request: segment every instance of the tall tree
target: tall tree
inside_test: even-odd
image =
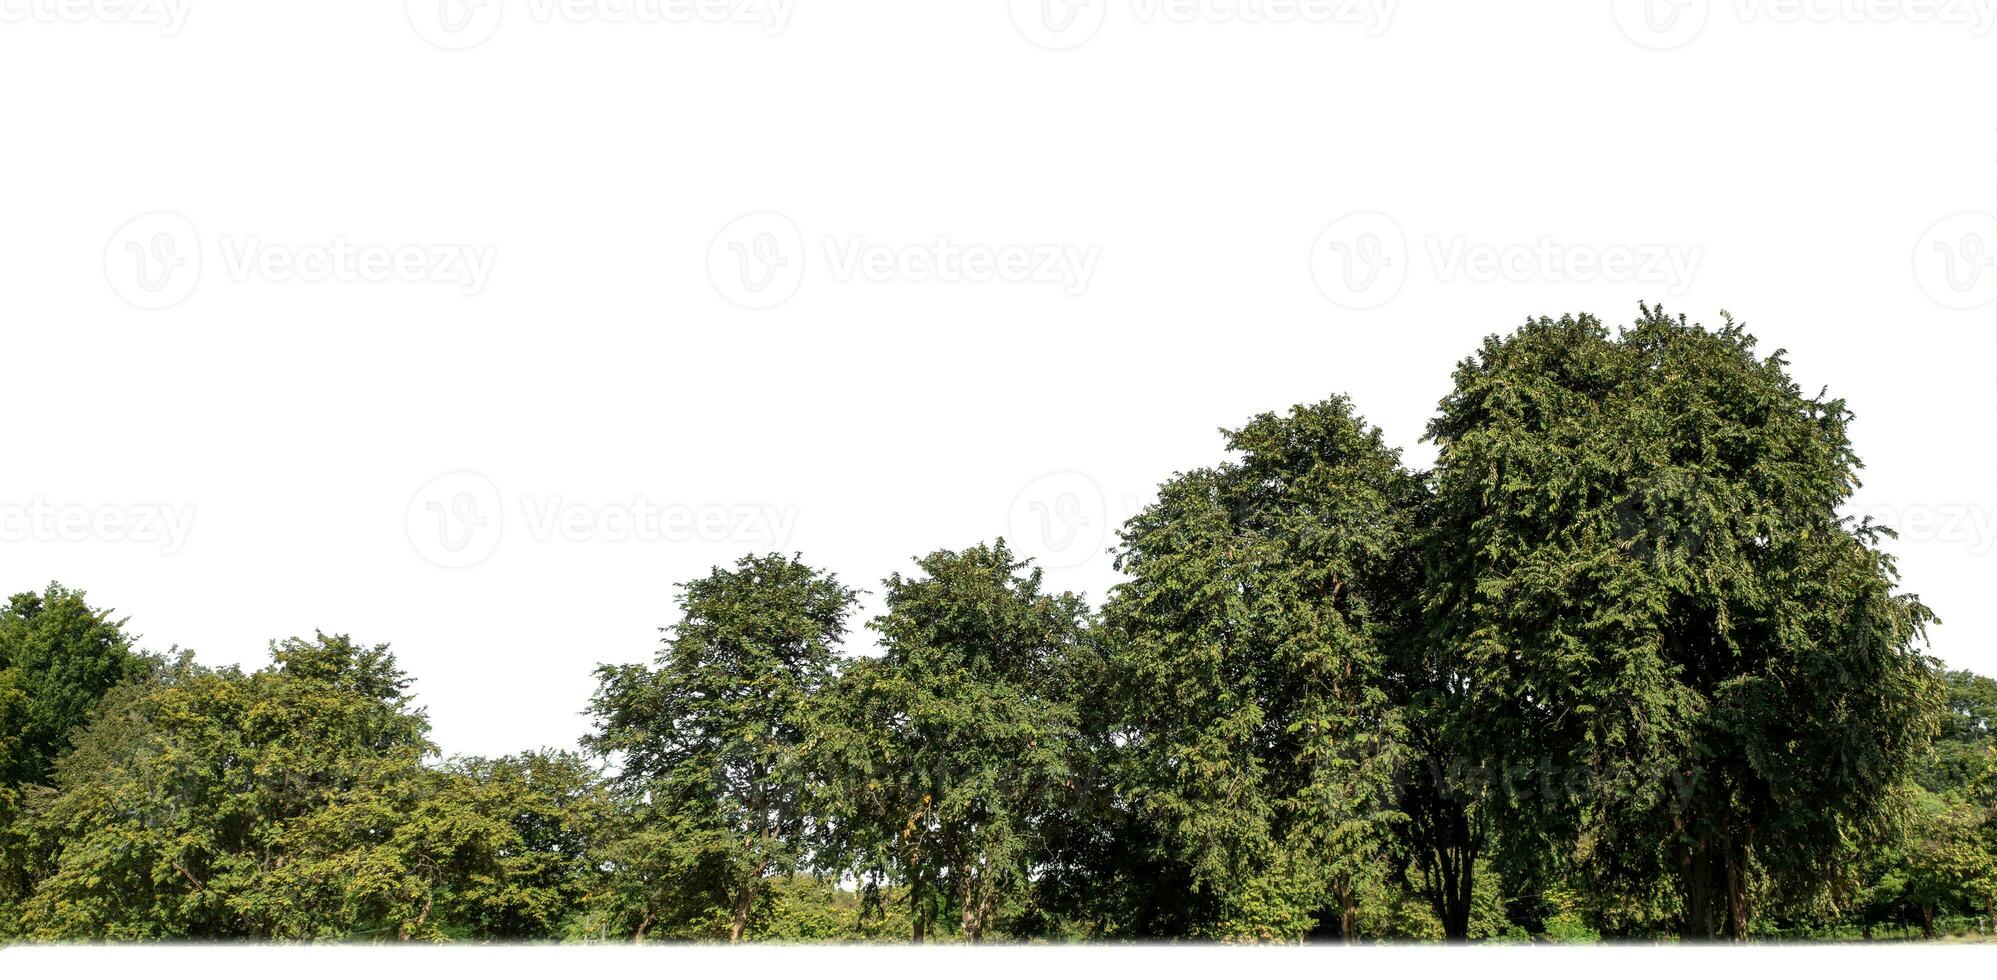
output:
[[[1418,480],[1401,467],[1398,453],[1340,397],[1279,415],[1264,414],[1225,436],[1238,461],[1179,475],[1161,487],[1158,501],[1129,521],[1118,563],[1130,580],[1118,586],[1105,613],[1119,694],[1126,791],[1171,860],[1183,866],[1194,890],[1187,916],[1200,934],[1293,939],[1315,931],[1355,937],[1359,886],[1383,839],[1399,722],[1387,687],[1389,650],[1400,620],[1394,587],[1422,493]]]
[[[111,611],[91,608],[84,594],[52,583],[44,592],[14,594],[0,609],[0,938],[13,933],[13,907],[31,891],[34,860],[17,822],[36,786],[48,782],[57,760],[69,747],[73,731],[86,723],[104,695],[119,683],[140,676],[150,668],[152,660],[132,650],[132,641]]]
[[[1390,860],[1395,875],[1426,901],[1447,942],[1466,942],[1475,912],[1479,869],[1490,866],[1487,853],[1492,835],[1488,779],[1475,765],[1468,765],[1460,746],[1476,742],[1473,734],[1461,730],[1458,706],[1466,681],[1442,643],[1436,642],[1424,581],[1429,567],[1454,544],[1433,532],[1437,506],[1429,481],[1425,477],[1406,545],[1384,572],[1382,590],[1394,596],[1386,684],[1399,713],[1401,742],[1393,782],[1398,818],[1393,824]]]
[[[911,907],[911,939],[923,941],[938,906],[956,910],[958,935],[974,943],[985,937],[1003,907],[1024,895],[1046,847],[1040,831],[1054,809],[1072,798],[1076,719],[1066,678],[1087,623],[1086,605],[1073,593],[1047,594],[1039,571],[1018,560],[1002,540],[957,551],[938,551],[918,560],[920,577],[891,576],[886,582],[886,612],[873,622],[885,650],[880,660],[855,664],[841,688],[837,724],[827,725],[824,752],[831,759],[845,851],[863,879],[899,878]]]
[[[146,659],[134,652],[122,619],[114,619],[112,611],[91,608],[84,594],[53,583],[43,592],[14,594],[0,610],[0,674],[10,678],[15,700],[23,702],[1,720],[0,741],[13,746],[0,771],[0,782],[12,787],[45,782],[58,756],[67,748],[72,731],[85,722],[102,695],[118,684],[146,672]]]
[[[1430,602],[1431,640],[1463,687],[1454,698],[1458,750],[1502,775],[1493,809],[1509,845],[1561,852],[1599,888],[1634,887],[1666,875],[1678,886],[1686,937],[1746,937],[1755,874],[1790,892],[1830,877],[1842,839],[1880,828],[1886,791],[1907,775],[1931,733],[1937,693],[1930,662],[1920,649],[1929,610],[1896,590],[1895,569],[1876,544],[1884,530],[1839,516],[1858,483],[1844,402],[1801,394],[1780,352],[1761,358],[1752,337],[1730,319],[1716,331],[1646,308],[1638,322],[1614,338],[1594,317],[1535,320],[1464,361],[1428,435],[1440,445]]]
[[[656,816],[686,831],[675,839],[698,841],[718,832],[734,842],[729,873],[723,877],[730,941],[742,940],[758,897],[770,878],[794,873],[807,857],[817,808],[803,753],[809,704],[831,681],[856,594],[831,575],[811,568],[795,557],[773,554],[741,558],[734,569],[714,569],[707,577],[684,584],[680,617],[653,669],[638,665],[600,667],[598,691],[590,707],[597,726],[587,742],[592,751],[618,760],[617,785]]]

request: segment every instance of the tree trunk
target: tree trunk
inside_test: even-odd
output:
[[[981,891],[982,887],[978,877],[969,863],[958,868],[960,917],[960,935],[969,943],[976,944],[982,942],[983,916],[987,903]]]
[[[1474,849],[1465,848],[1456,856],[1454,874],[1445,880],[1444,911],[1442,918],[1446,942],[1458,944],[1467,942],[1469,921],[1474,882]]]
[[[649,927],[654,921],[654,914],[648,910],[635,932],[632,940],[633,944],[642,944],[647,931]]]
[[[753,905],[754,897],[754,880],[741,884],[736,898],[730,930],[729,941],[734,944],[742,941]]]
[[[1921,909],[1921,927],[1923,939],[1933,939],[1935,935],[1933,919],[1933,906],[1923,905]]]
[[[1680,861],[1680,876],[1684,910],[1680,936],[1687,941],[1709,941],[1722,938],[1732,942],[1744,942],[1748,937],[1749,897],[1747,893],[1748,849],[1745,842],[1735,840],[1730,833],[1716,841],[1711,831],[1704,831],[1696,843],[1684,849]]]
[[[1396,799],[1408,820],[1405,832],[1412,845],[1418,877],[1412,882],[1442,925],[1447,943],[1466,943],[1476,862],[1486,836],[1485,817],[1478,804],[1484,781],[1482,774],[1450,761],[1451,754],[1435,732],[1412,731],[1411,743],[1422,747],[1418,762],[1397,773]]]
[[[1459,795],[1437,764],[1424,777],[1418,776],[1403,795],[1403,808],[1414,815],[1421,891],[1443,927],[1446,943],[1466,943],[1477,856],[1483,842],[1481,816],[1472,812],[1470,802]]]
[[[1735,943],[1746,942],[1749,937],[1748,888],[1747,876],[1748,872],[1747,851],[1745,844],[1736,844],[1730,838],[1725,855],[1725,863],[1727,890],[1727,921],[1726,938]]]
[[[1337,886],[1337,891],[1341,906],[1340,927],[1342,941],[1346,944],[1356,943],[1358,936],[1356,913],[1356,897],[1348,879]]]
[[[996,909],[996,889],[988,884],[983,889],[983,893],[980,901],[979,922],[979,936],[981,941],[983,932],[993,920]]]
[[[1708,833],[1695,843],[1685,848],[1680,859],[1680,873],[1683,908],[1681,938],[1687,941],[1710,941],[1717,937],[1718,927],[1715,911],[1720,873],[1716,866],[1719,858]]]

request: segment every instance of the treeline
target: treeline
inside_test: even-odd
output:
[[[1466,358],[1426,435],[1441,448],[1434,470],[1415,472],[1342,397],[1258,417],[1227,433],[1224,461],[1174,475],[1121,533],[1119,583],[1100,608],[1054,590],[1002,541],[931,553],[882,583],[876,657],[849,654],[858,591],[794,555],[752,555],[683,586],[677,619],[653,663],[602,667],[580,750],[441,761],[389,650],[326,634],[274,644],[270,666],[250,672],[137,651],[122,622],[61,585],[11,599],[0,629],[0,935],[30,941],[214,938],[282,940],[1551,940],[1853,936],[1997,915],[1997,681],[1942,669],[1924,651],[1929,611],[1899,587],[1878,527],[1839,516],[1858,484],[1844,402],[1807,395],[1731,320],[1715,331],[1650,310],[1614,335],[1591,316],[1535,320]]]

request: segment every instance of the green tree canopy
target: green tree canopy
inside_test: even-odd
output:
[[[1753,338],[1730,320],[1714,331],[1647,309],[1638,323],[1614,337],[1592,316],[1534,320],[1465,361],[1428,435],[1440,445],[1427,639],[1463,679],[1457,746],[1501,775],[1500,818],[1520,848],[1570,848],[1596,887],[1639,889],[1662,876],[1677,882],[1687,935],[1745,937],[1754,874],[1792,891],[1830,878],[1842,839],[1881,828],[1882,802],[1925,747],[1937,695],[1930,662],[1918,649],[1929,611],[1897,589],[1892,561],[1876,547],[1883,530],[1839,515],[1858,482],[1844,402],[1805,396],[1789,377],[1782,354],[1757,356]]]
[[[1087,606],[1074,594],[1044,592],[1041,572],[1017,560],[1002,540],[957,551],[938,551],[918,560],[920,577],[891,576],[886,583],[886,612],[873,622],[885,651],[879,660],[852,664],[824,727],[824,756],[843,805],[838,813],[840,849],[861,879],[892,879],[906,888],[913,940],[925,939],[938,906],[955,909],[959,936],[980,941],[1003,909],[1023,896],[1046,846],[1038,829],[1071,793],[1077,722],[1066,677],[1087,625]]]
[[[404,693],[407,682],[386,647],[363,647],[340,635],[273,644],[271,666],[252,673],[203,668],[186,657],[150,679],[119,688],[55,773],[55,791],[28,816],[30,841],[48,860],[47,874],[24,907],[25,931],[39,938],[300,938],[410,934],[422,929],[431,869],[410,866],[395,837],[425,788],[426,722]]]
[[[812,569],[795,557],[774,554],[744,557],[733,569],[714,569],[707,577],[684,584],[680,618],[655,664],[599,667],[599,688],[591,706],[597,729],[587,742],[591,750],[617,761],[620,790],[670,829],[677,856],[654,875],[710,865],[717,836],[731,841],[727,873],[710,877],[729,908],[728,938],[742,939],[759,896],[770,878],[794,873],[807,856],[817,810],[803,753],[809,702],[831,683],[855,595],[832,575]],[[640,910],[661,902],[660,892],[651,889],[636,897]],[[649,913],[635,912],[641,924]]]
[[[1398,617],[1394,581],[1422,489],[1381,436],[1341,398],[1256,418],[1225,436],[1236,461],[1179,475],[1161,487],[1158,501],[1129,522],[1118,563],[1130,580],[1117,588],[1105,613],[1119,706],[1125,789],[1169,858],[1187,869],[1186,921],[1198,934],[1293,939],[1320,927],[1353,936],[1358,887],[1381,840],[1398,723],[1386,686],[1387,654]]]
[[[114,619],[111,611],[91,608],[84,594],[53,583],[43,592],[14,594],[0,610],[0,727],[0,784],[15,788],[46,781],[56,758],[67,748],[72,730],[85,722],[101,697],[113,687],[146,671],[146,659],[134,652],[122,619]]]
[[[1329,938],[1579,942],[1670,934],[1693,939],[1945,933],[1997,914],[1997,681],[1940,667],[1925,651],[1928,609],[1900,588],[1881,527],[1844,517],[1860,470],[1843,401],[1810,395],[1731,318],[1713,331],[1650,309],[1616,333],[1588,315],[1531,321],[1464,360],[1427,433],[1440,450],[1434,470],[1416,474],[1343,396],[1258,416],[1228,432],[1219,462],[1173,475],[1122,531],[1118,583],[1099,616],[1000,542],[929,553],[886,581],[877,657],[841,653],[858,593],[795,555],[750,555],[682,586],[677,619],[652,663],[600,666],[583,751],[439,759],[393,654],[337,634],[274,643],[268,667],[222,668],[135,652],[123,622],[58,584],[0,606],[0,939],[775,941],[1139,938],[1293,941]]]

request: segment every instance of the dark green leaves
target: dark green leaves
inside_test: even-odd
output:
[[[1464,681],[1451,706],[1459,750],[1499,770],[1536,770],[1560,791],[1504,794],[1497,802],[1510,843],[1571,858],[1602,887],[1641,888],[1647,880],[1676,875],[1693,934],[1743,932],[1747,875],[1765,872],[1792,889],[1828,878],[1840,840],[1879,827],[1879,802],[1924,748],[1934,702],[1930,663],[1918,648],[1928,611],[1895,590],[1894,571],[1866,528],[1850,526],[1837,512],[1857,483],[1843,403],[1806,397],[1787,376],[1781,356],[1758,357],[1752,338],[1730,320],[1717,332],[1649,311],[1616,338],[1590,317],[1533,321],[1464,362],[1429,434],[1444,446],[1436,475],[1437,517],[1428,530],[1428,641]]]
[[[1198,893],[1185,915],[1208,935],[1265,938],[1299,937],[1354,894],[1384,831],[1397,718],[1387,692],[1387,649],[1395,626],[1394,574],[1408,540],[1420,487],[1374,430],[1336,399],[1254,419],[1227,439],[1239,462],[1182,474],[1161,487],[1159,501],[1129,522],[1119,563],[1131,579],[1116,590],[1106,614],[1120,714],[1116,721],[1123,790],[1139,817],[1156,828],[1165,858],[1184,867]]]
[[[652,843],[620,848],[625,864],[654,884],[622,895],[622,905],[611,914],[619,930],[638,936],[667,908],[693,904],[727,909],[727,937],[741,939],[767,878],[791,874],[805,861],[820,808],[805,757],[811,703],[831,682],[855,592],[790,556],[747,556],[736,565],[685,585],[680,614],[654,667],[600,667],[598,692],[591,706],[597,732],[586,741],[591,750],[615,762],[622,805],[638,823],[631,830]],[[654,871],[660,847],[673,853],[665,866],[682,872]],[[706,882],[706,894],[686,895],[687,881]],[[670,837],[657,840],[654,827],[671,828]]]

